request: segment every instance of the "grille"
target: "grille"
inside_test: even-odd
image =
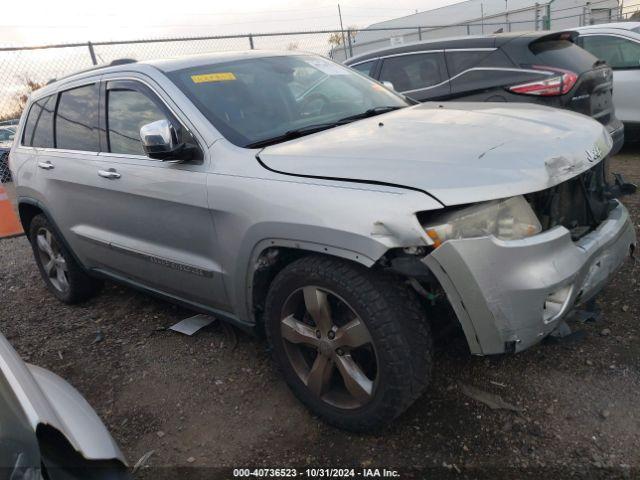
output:
[[[9,150],[4,149],[0,148],[0,183],[6,183],[11,182],[11,174],[9,170],[8,162]]]

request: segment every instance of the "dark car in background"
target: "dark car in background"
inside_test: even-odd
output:
[[[420,102],[439,100],[536,103],[570,110],[590,116],[606,126],[613,139],[614,144],[611,154],[617,153],[624,142],[623,124],[616,117],[612,100],[613,80],[612,70],[608,65],[574,43],[577,32],[519,32],[432,40],[398,46],[370,52],[348,59],[345,64],[382,82],[392,84],[394,90]]]

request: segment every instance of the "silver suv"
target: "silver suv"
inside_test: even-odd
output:
[[[221,54],[112,66],[73,75],[34,92],[21,121],[9,162],[17,185],[20,215],[45,283],[57,298],[71,304],[97,293],[101,279],[114,280],[215,315],[245,329],[265,333],[277,362],[294,393],[319,416],[340,427],[360,431],[373,429],[397,417],[425,390],[430,375],[433,331],[448,320],[437,299],[449,299],[451,320],[460,325],[472,354],[483,355],[522,351],[552,332],[575,306],[592,298],[634,248],[635,232],[626,209],[614,197],[628,185],[606,183],[606,159],[612,140],[601,124],[581,114],[534,105],[466,103],[412,105],[377,82],[329,60],[304,53],[249,52]]]

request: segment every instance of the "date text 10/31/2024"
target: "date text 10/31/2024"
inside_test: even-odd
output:
[[[289,468],[269,468],[247,469],[233,469],[233,478],[292,478],[296,477],[319,478],[400,478],[400,473],[396,470],[381,468],[366,468],[356,469],[350,468],[346,469],[336,468],[307,468],[303,469]]]

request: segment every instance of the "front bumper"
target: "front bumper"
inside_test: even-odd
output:
[[[453,240],[446,242],[423,260],[439,280],[461,323],[472,353],[482,355],[521,351],[538,342],[557,327],[558,323],[577,305],[586,301],[597,293],[635,248],[636,238],[633,224],[625,207],[619,203],[606,220],[595,230],[576,242],[572,242],[568,229],[557,227],[532,237],[514,241],[504,241],[491,237]]]

